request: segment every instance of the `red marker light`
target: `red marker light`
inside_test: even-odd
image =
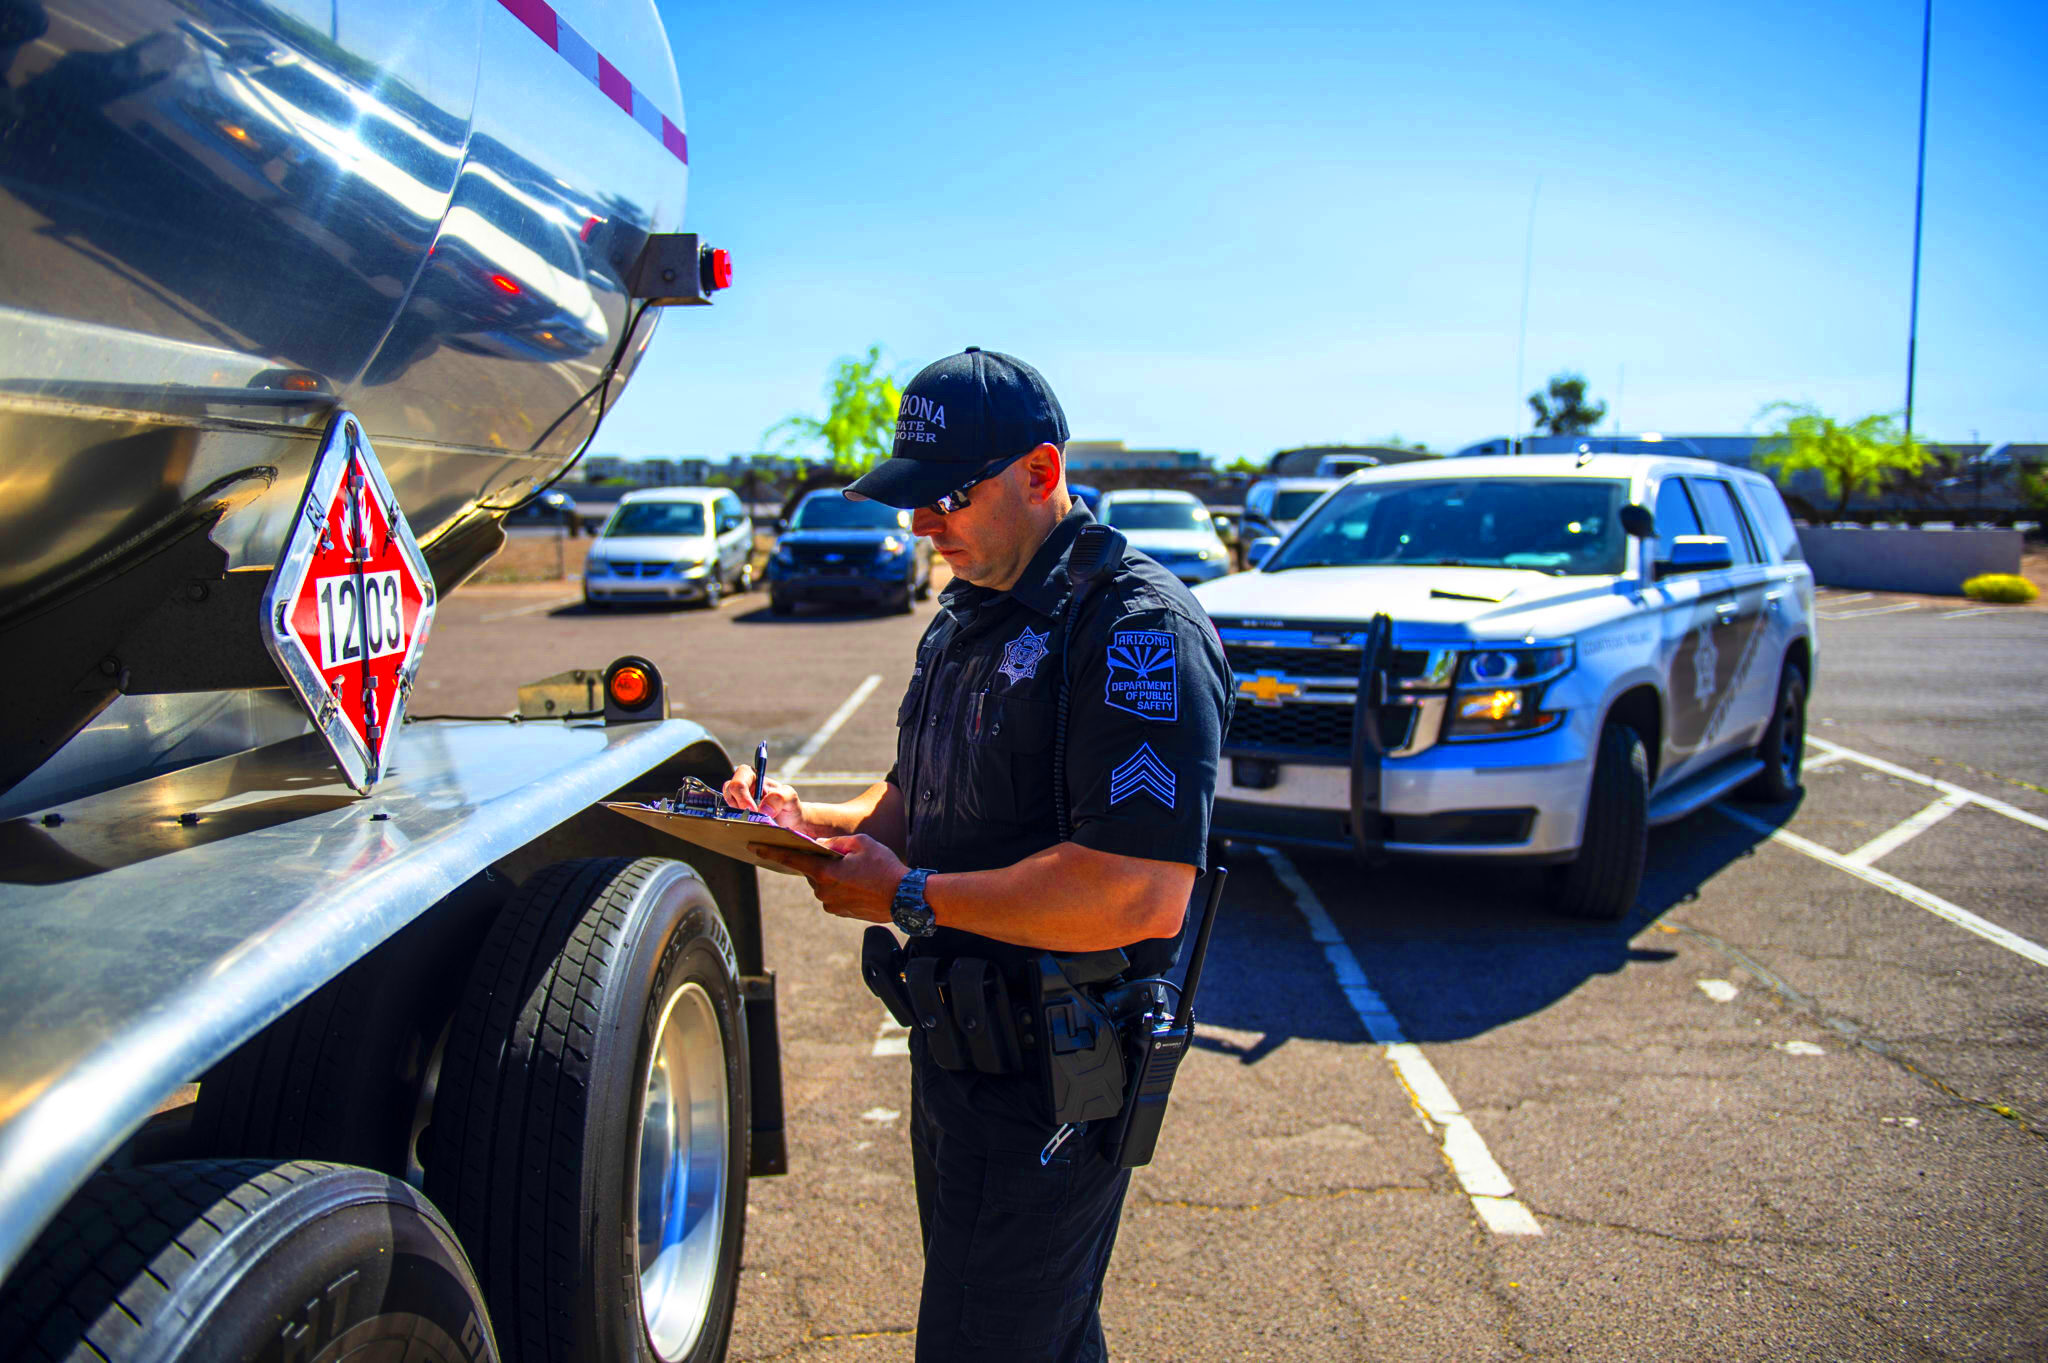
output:
[[[493,274],[489,276],[490,282],[507,295],[517,296],[523,292],[522,288],[517,282],[502,274]]]
[[[714,248],[710,253],[710,286],[712,290],[720,290],[730,287],[732,280],[732,266],[729,252],[723,248]]]
[[[579,239],[586,243],[590,241],[592,233],[602,220],[595,216],[591,216],[586,219],[579,232]]]

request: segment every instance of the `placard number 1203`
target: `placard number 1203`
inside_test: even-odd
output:
[[[322,669],[326,670],[348,663],[401,651],[405,646],[398,570],[365,573],[361,579],[362,595],[359,601],[357,579],[352,575],[321,579],[316,586]]]

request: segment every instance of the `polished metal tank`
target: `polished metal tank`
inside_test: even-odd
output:
[[[647,0],[0,0],[0,631],[60,604],[181,517],[205,515],[232,568],[273,564],[324,424],[339,406],[360,416],[444,591],[501,543],[494,514],[558,470],[594,429],[607,362],[618,360],[613,400],[647,344],[654,317],[624,336],[633,308],[622,281],[646,235],[680,226],[688,181],[680,93],[665,31]],[[121,696],[57,758],[0,797],[0,813],[298,731],[301,717],[280,691]]]

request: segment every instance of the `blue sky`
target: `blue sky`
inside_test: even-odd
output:
[[[1062,398],[1075,436],[1198,449],[1224,460],[1295,444],[1402,437],[1454,449],[1526,416],[1518,398],[1558,368],[1579,368],[1630,430],[1742,431],[1772,399],[1808,400],[1849,416],[1903,405],[1921,8],[1916,0],[1794,6],[1446,5],[722,7],[661,1],[684,93],[692,163],[687,226],[734,252],[737,282],[714,309],[673,311],[597,443],[608,452],[715,456],[759,447],[763,429],[793,411],[817,411],[830,362],[878,341],[903,372],[970,343],[1013,352],[1041,368]],[[2048,4],[1936,2],[1916,428],[1931,438],[2048,439],[2048,80]],[[1524,383],[1515,384],[1525,236],[1538,181]]]

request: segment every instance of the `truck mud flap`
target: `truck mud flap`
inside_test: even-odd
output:
[[[743,977],[742,986],[749,1047],[751,1123],[749,1150],[749,1175],[755,1177],[786,1174],[788,1168],[774,973]]]

